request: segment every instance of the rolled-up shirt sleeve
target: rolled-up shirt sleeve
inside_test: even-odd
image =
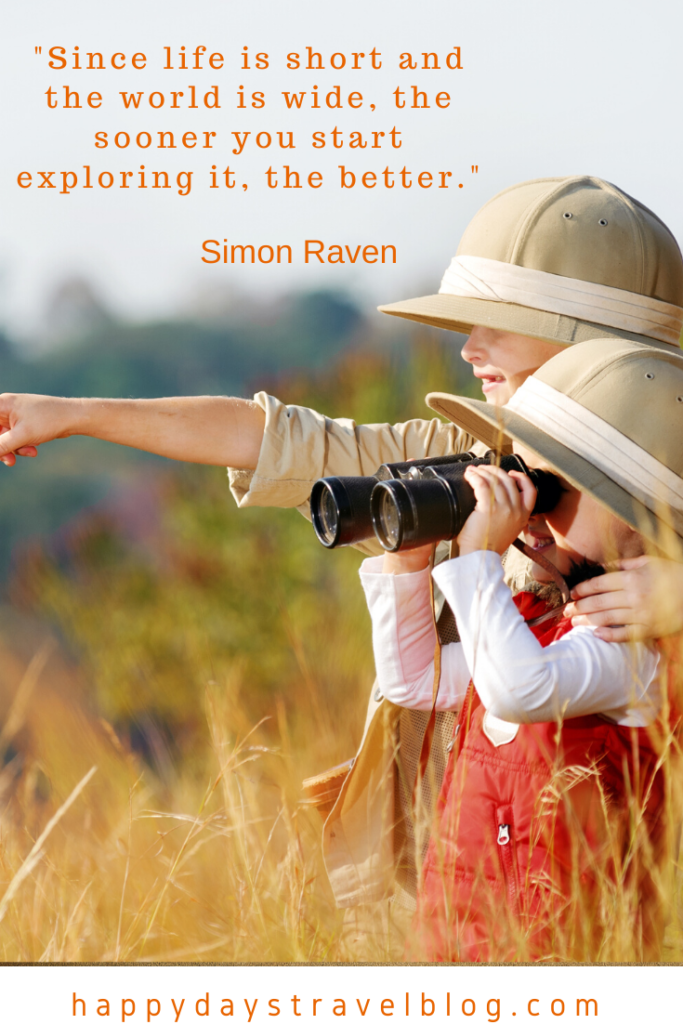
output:
[[[254,471],[228,469],[231,489],[239,507],[260,506],[295,507],[308,517],[308,500],[313,483],[320,477],[331,475],[372,475],[382,463],[469,451],[476,441],[453,424],[437,420],[411,420],[397,424],[356,424],[352,419],[331,419],[309,408],[285,404],[261,391],[253,399],[266,413],[264,437],[257,466]]]
[[[659,674],[659,655],[652,646],[641,643],[626,644],[605,642],[596,637],[594,630],[588,627],[576,627],[548,646],[542,647],[522,618],[504,581],[500,557],[494,552],[479,551],[442,563],[433,570],[434,577],[454,612],[461,638],[463,653],[482,703],[492,715],[511,723],[550,721],[590,714],[603,714],[622,725],[647,726],[655,720],[662,704]]]
[[[429,568],[416,573],[394,575],[382,573],[382,557],[364,560],[360,570],[360,575],[372,621],[373,646],[378,684],[383,695],[394,704],[419,710],[429,710],[433,704],[434,660],[436,637],[430,598]],[[459,643],[442,647],[442,670],[436,710],[457,710],[461,705],[471,677]]]

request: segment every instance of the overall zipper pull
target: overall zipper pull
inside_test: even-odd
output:
[[[510,840],[510,824],[499,824],[497,843],[502,846],[509,844]]]

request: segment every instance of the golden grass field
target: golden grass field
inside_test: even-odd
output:
[[[2,639],[0,817],[0,960],[7,962],[216,961],[345,961],[352,956],[343,935],[343,915],[334,906],[320,855],[321,822],[317,812],[301,803],[301,780],[354,755],[373,677],[369,623],[356,573],[361,556],[354,552],[327,552],[316,543],[310,525],[294,511],[235,510],[222,469],[188,468],[159,481],[160,518],[153,535],[143,546],[123,542],[102,513],[82,520],[57,559],[36,548],[18,565],[12,587],[16,606],[47,621],[56,639],[37,640],[29,657],[16,651],[7,632]],[[422,395],[455,383],[452,365],[440,347],[426,343],[408,367],[394,367],[380,358],[350,358],[326,378],[282,381],[283,397],[364,421],[422,415]],[[622,876],[605,878],[594,913],[606,928],[598,959],[625,962],[639,958],[628,870]],[[681,777],[673,736],[664,758],[670,767],[672,828],[665,868],[654,880],[670,915],[664,954],[668,960],[683,960],[683,940],[678,923],[680,879],[675,865],[676,813]],[[372,959],[385,960],[391,954],[381,934],[366,947]],[[634,836],[638,845],[638,809],[634,807]]]

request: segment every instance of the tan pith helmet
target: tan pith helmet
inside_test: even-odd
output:
[[[683,322],[683,260],[678,244],[666,225],[651,211],[612,184],[593,176],[534,179],[508,188],[491,199],[472,219],[442,280],[439,293],[378,307],[381,312],[468,334],[474,326],[483,326],[563,344],[604,337],[661,342],[678,346]]]
[[[591,495],[614,514],[680,559],[683,523],[683,355],[671,348],[615,339],[599,339],[561,350],[522,384],[505,407],[459,396],[435,393],[428,395],[426,404],[492,448],[506,447],[511,439],[518,441],[577,487]]]

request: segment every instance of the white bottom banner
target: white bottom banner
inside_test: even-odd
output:
[[[388,1019],[435,1024],[444,1020],[523,1024],[598,1019],[606,1024],[633,1024],[681,1020],[682,966],[622,965],[612,966],[418,965],[386,966],[374,965],[173,965],[77,966],[73,965],[5,966],[2,971],[2,1021],[40,1023],[109,1021],[154,1024],[233,1020],[234,1024],[294,1024],[301,1022],[376,1024]]]

